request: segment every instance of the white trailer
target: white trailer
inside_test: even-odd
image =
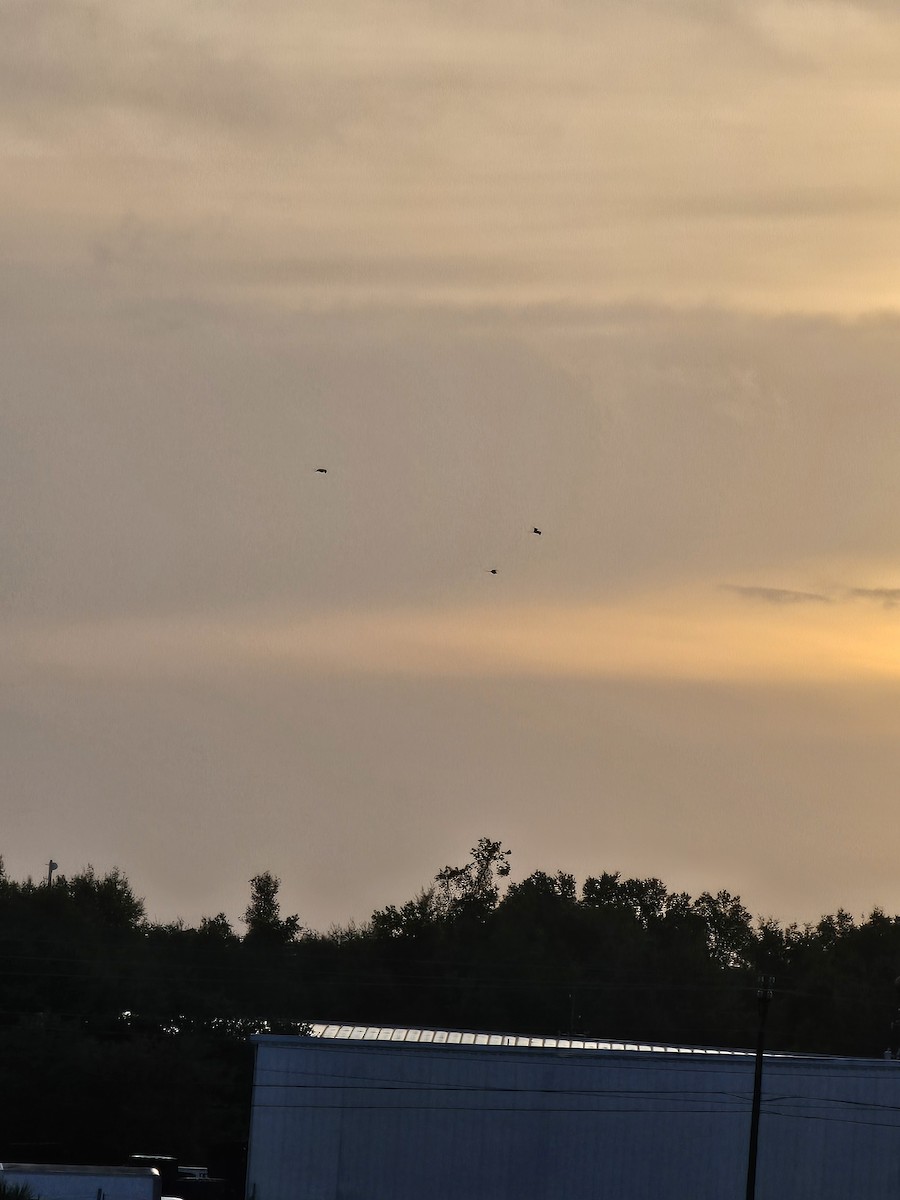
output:
[[[317,1026],[310,1037],[257,1036],[247,1183],[247,1200],[599,1200],[744,1200],[754,1071],[753,1052],[421,1030]],[[900,1062],[766,1054],[765,1058],[756,1200],[895,1200],[900,1194]]]
[[[29,1164],[0,1162],[0,1182],[12,1185],[26,1185],[39,1200],[161,1200],[160,1173],[154,1168],[129,1168],[121,1167]]]

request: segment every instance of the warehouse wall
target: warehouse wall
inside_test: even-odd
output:
[[[611,1196],[619,1200],[743,1200],[753,1076],[752,1055],[447,1046],[313,1038],[260,1038],[257,1044],[247,1195],[258,1200],[572,1200]],[[900,1194],[900,1064],[879,1061],[766,1056],[757,1200],[895,1200]]]

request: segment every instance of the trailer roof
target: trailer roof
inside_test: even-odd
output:
[[[0,1172],[78,1175],[102,1175],[146,1178],[148,1176],[159,1176],[159,1171],[154,1167],[130,1167],[95,1165],[39,1164],[11,1162],[0,1162]]]

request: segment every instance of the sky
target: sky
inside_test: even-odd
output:
[[[900,748],[900,12],[885,0],[497,0],[488,6],[464,0],[0,0],[0,851],[11,876],[121,867],[155,920],[243,914],[254,873],[278,874],[283,908],[320,930],[404,901],[486,835],[512,848],[513,879],[537,869],[660,877],[674,890],[731,890],[756,914],[806,922],[834,909],[900,911],[894,832]]]

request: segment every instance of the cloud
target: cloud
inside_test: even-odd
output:
[[[216,225],[222,231],[196,274],[215,276],[219,264],[247,277],[260,262],[270,279],[250,283],[272,303],[358,301],[368,273],[376,276],[366,298],[518,302],[567,298],[615,303],[633,295],[685,305],[707,299],[773,309],[825,306],[843,311],[893,302],[896,284],[889,266],[900,197],[885,173],[879,147],[896,142],[896,107],[887,103],[898,50],[894,26],[858,15],[841,38],[842,5],[769,4],[762,19],[736,3],[543,4],[514,0],[490,6],[271,0],[257,5],[124,0],[11,0],[0,6],[0,118],[4,132],[2,245],[16,246],[16,259],[53,254],[71,261],[74,245],[118,253],[104,232],[126,213],[167,226]],[[277,271],[281,259],[302,269]]]
[[[853,598],[871,600],[882,604],[885,609],[892,609],[900,605],[900,588],[888,587],[856,587],[849,589],[848,595]]]
[[[776,606],[815,603],[832,603],[831,598],[823,594],[772,587],[722,584],[721,588],[749,600],[759,601]]]
[[[196,240],[199,232],[198,228],[174,228],[137,217],[134,213],[127,213],[117,222],[92,242],[90,250],[95,265],[102,270],[131,265],[143,271],[163,261],[168,267],[175,263]]]
[[[900,587],[844,587],[837,589],[830,595],[826,594],[763,586],[722,584],[721,588],[750,601],[762,602],[775,606],[789,606],[807,604],[846,604],[858,599],[875,602],[890,610],[900,606]]]
[[[647,206],[648,215],[666,216],[673,215],[692,220],[742,222],[768,220],[794,223],[803,219],[895,217],[900,207],[900,191],[882,188],[859,189],[842,185],[813,189],[800,186],[789,191],[773,191],[761,186],[745,187],[741,192],[712,190],[702,194],[654,198]]]
[[[148,18],[146,8],[103,0],[10,0],[0,8],[0,111],[8,120],[13,114],[26,129],[37,130],[48,116],[63,121],[68,128],[79,114],[113,114],[124,109],[192,122],[253,126],[272,117],[262,82],[267,77],[263,66],[216,35],[216,24],[201,26],[189,20],[172,20],[163,7],[156,18]]]
[[[0,642],[0,663],[7,682],[27,678],[76,681],[93,686],[112,680],[257,679],[338,675],[359,678],[481,679],[532,678],[735,681],[751,684],[845,680],[900,683],[900,657],[884,651],[887,618],[851,616],[846,609],[816,602],[814,611],[797,611],[806,600],[785,599],[781,589],[757,589],[752,598],[786,607],[777,623],[758,607],[736,610],[711,600],[708,590],[685,586],[657,587],[600,603],[522,602],[501,576],[486,578],[482,570],[478,601],[308,611],[267,608],[62,622],[23,620],[10,623]]]

